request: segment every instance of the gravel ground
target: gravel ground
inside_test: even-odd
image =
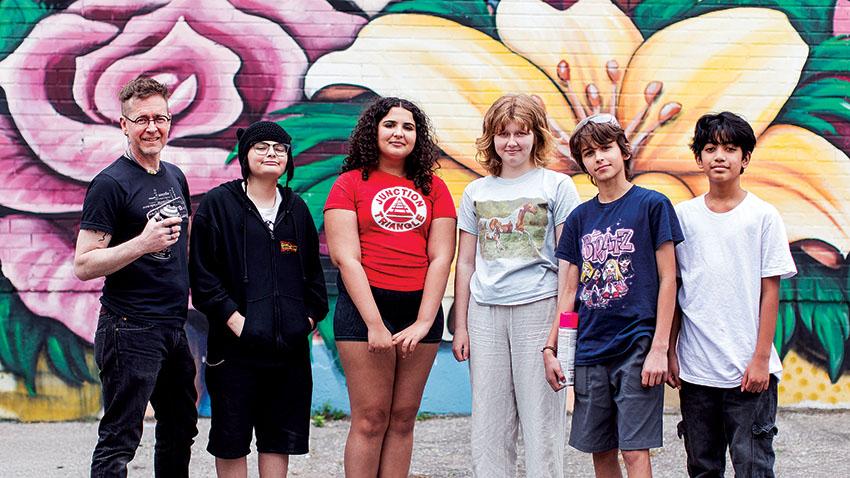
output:
[[[92,448],[96,440],[96,422],[84,422],[25,424],[0,421],[0,477],[30,477],[39,478],[88,476],[88,465]],[[776,474],[781,477],[850,477],[850,412],[781,411],[778,420],[780,432],[775,441],[777,456]],[[469,417],[428,418],[417,423],[411,477],[470,477]],[[327,422],[322,428],[312,428],[310,455],[292,457],[289,477],[337,477],[343,475],[343,448],[349,424],[346,420]],[[685,477],[683,448],[674,431],[679,415],[667,414],[664,423],[666,447],[652,452],[655,477]],[[200,435],[193,451],[191,476],[200,477],[214,476],[214,461],[205,450],[209,419],[199,421]],[[136,459],[130,464],[130,476],[152,476],[153,423],[146,422],[145,432]],[[565,465],[568,477],[593,477],[591,457],[567,447]],[[256,454],[249,457],[250,476],[256,476]],[[524,476],[521,463],[518,476]]]

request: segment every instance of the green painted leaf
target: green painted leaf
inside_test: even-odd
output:
[[[647,38],[657,31],[676,22],[688,17],[688,13],[698,5],[699,0],[647,0],[636,6],[633,12],[633,21],[644,37]]]
[[[79,380],[93,383],[99,381],[96,377],[97,371],[92,369],[86,359],[86,350],[91,349],[91,345],[86,342],[75,335],[73,335],[64,342],[63,348],[71,369]]]
[[[310,190],[300,194],[302,198],[307,204],[313,218],[317,230],[321,231],[323,227],[323,212],[324,204],[331,188],[337,177],[338,176],[334,175],[313,186]]]
[[[402,0],[388,4],[382,13],[422,13],[442,17],[481,31],[490,36],[496,37],[495,16],[488,11],[486,0]]]
[[[331,177],[336,177],[339,173],[345,155],[335,155],[323,160],[318,161],[302,166],[298,166],[297,173],[290,184],[294,191],[300,193],[304,193],[308,192],[314,187]]]
[[[20,299],[15,297],[11,304],[10,313],[12,318],[11,329],[13,348],[17,354],[18,372],[24,380],[25,386],[29,395],[36,395],[35,377],[39,352],[43,346],[46,339],[43,327],[33,321],[35,317],[26,307]]]
[[[796,328],[797,312],[795,305],[795,282],[793,278],[780,281],[779,305],[776,329],[774,340],[775,346],[780,357],[784,357],[788,350],[788,345],[794,334]]]
[[[819,116],[825,116],[844,121],[850,120],[850,103],[846,100],[850,95],[850,82],[835,78],[823,78],[799,87],[786,103],[780,113],[778,122],[787,123],[799,118],[812,117],[810,129],[817,133],[833,135],[837,132],[833,125]],[[792,123],[807,128],[807,124]]]
[[[294,158],[300,154],[326,141],[347,141],[363,109],[363,105],[359,103],[312,103],[308,102],[296,105],[292,107],[277,111],[273,115],[287,115],[287,117],[276,121],[293,137],[293,149],[292,154]]]
[[[0,294],[0,363],[6,369],[15,372],[18,368],[10,339],[11,321],[10,309],[11,293],[7,292]]]
[[[798,317],[808,332],[813,333],[814,323],[813,318],[817,307],[817,303],[813,302],[801,302],[797,302]]]
[[[50,13],[50,10],[41,3],[33,0],[2,0],[0,4],[0,61],[14,51],[26,37],[38,21]]]
[[[13,291],[10,282],[0,274],[0,363],[5,370],[23,379],[27,392],[31,395],[37,395],[35,381],[39,356],[44,350],[49,365],[59,378],[72,386],[78,386],[83,382],[97,382],[85,359],[85,352],[90,346],[58,321],[33,314]]]
[[[350,117],[351,116],[358,118],[366,105],[359,102],[318,102],[301,102],[279,110],[276,110],[270,113],[271,117],[279,116],[300,115],[333,115]]]
[[[832,72],[846,75],[850,68],[850,37],[844,35],[830,38],[812,47],[801,77],[801,83],[806,83],[819,76],[825,73]]]
[[[800,85],[786,103],[775,121],[781,123],[792,124],[806,128],[829,139],[837,133],[831,122],[836,121],[850,122],[850,104],[847,100],[850,95],[850,82],[847,73],[850,69],[850,40],[847,36],[829,39],[813,48],[800,80]],[[837,137],[833,142],[840,143]]]
[[[848,308],[846,304],[824,304],[817,308],[817,313],[814,325],[814,331],[827,356],[827,369],[832,383],[836,383],[842,374],[845,348],[845,342],[850,334],[850,318],[848,318]]]
[[[847,265],[836,268],[826,266],[804,251],[800,243],[796,243],[791,246],[793,260],[797,268],[798,272],[789,282],[793,289],[794,294],[793,298],[800,301],[825,302],[845,303],[847,299],[845,291],[847,284]],[[841,254],[833,246],[821,241],[813,241],[821,248],[825,248],[825,252],[831,252],[835,254]],[[783,295],[780,299],[787,299],[788,295]],[[782,294],[784,289],[780,289]]]
[[[797,312],[793,300],[793,288],[791,280],[782,280],[780,283],[780,291],[779,304],[776,328],[774,339],[774,345],[780,357],[784,359],[789,349],[789,345],[795,331],[797,316]]]
[[[815,298],[817,294],[817,277],[808,272],[806,266],[797,261],[798,274],[793,281],[795,297],[794,299],[796,304],[799,318],[807,330],[811,332],[813,328],[812,322],[814,314],[814,308],[816,304]]]
[[[76,372],[72,367],[65,353],[63,346],[55,336],[47,337],[46,346],[46,352],[52,366],[59,376],[67,377],[66,381],[76,386],[82,385],[82,381],[77,376]]]
[[[780,295],[780,304],[776,335],[774,341],[778,351],[782,357],[786,354],[797,325],[791,319],[796,308],[797,316],[807,332],[816,338],[821,347],[803,341],[802,348],[814,347],[819,350],[808,350],[815,356],[824,358],[818,361],[827,371],[834,384],[843,373],[847,339],[850,335],[850,304],[848,300],[848,287],[850,287],[850,268],[846,262],[836,267],[828,267],[805,252],[801,243],[792,244],[792,253],[799,272],[794,278],[781,282]],[[824,243],[811,245],[823,252],[829,252],[830,245]],[[834,247],[832,253],[840,254]]]
[[[333,317],[336,306],[338,295],[334,294],[335,295],[329,295],[329,314],[324,320],[319,322],[318,329],[325,345],[330,352],[337,370],[344,375],[344,373],[339,356],[338,350],[336,346],[333,330]]]
[[[736,7],[763,7],[779,10],[786,14],[794,27],[809,45],[817,44],[832,36],[832,12],[835,4],[833,0],[688,0],[647,0],[636,6],[633,13],[633,20],[645,39],[665,27],[680,21],[714,11]]]

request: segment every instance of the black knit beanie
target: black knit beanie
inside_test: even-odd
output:
[[[291,137],[281,126],[276,123],[268,121],[259,121],[252,124],[246,129],[239,128],[236,133],[238,141],[238,158],[241,168],[243,178],[247,180],[250,171],[247,159],[248,150],[255,144],[262,141],[273,141],[291,146]],[[290,150],[290,154],[287,159],[286,169],[287,183],[292,180],[294,173],[294,163]]]

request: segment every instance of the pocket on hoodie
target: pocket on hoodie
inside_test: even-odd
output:
[[[291,297],[281,296],[279,298],[280,321],[279,328],[281,337],[284,343],[290,347],[297,346],[302,342],[306,343],[306,338],[311,329],[307,314],[307,310],[303,300]]]
[[[270,349],[275,347],[274,325],[274,296],[270,294],[263,297],[254,299],[248,299],[246,307],[245,322],[240,336],[239,337],[241,343],[252,348],[255,347],[260,347],[264,349]]]

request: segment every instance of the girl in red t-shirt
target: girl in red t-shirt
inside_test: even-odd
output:
[[[445,183],[433,173],[437,166],[438,150],[434,142],[428,118],[415,104],[399,98],[379,98],[361,116],[350,138],[350,153],[344,162],[341,174],[331,190],[325,206],[325,232],[332,261],[339,269],[339,295],[334,316],[334,332],[348,387],[351,410],[351,427],[346,444],[344,463],[347,476],[394,476],[407,476],[412,451],[413,428],[424,388],[442,336],[443,322],[441,303],[454,253],[456,214],[453,202]]]

